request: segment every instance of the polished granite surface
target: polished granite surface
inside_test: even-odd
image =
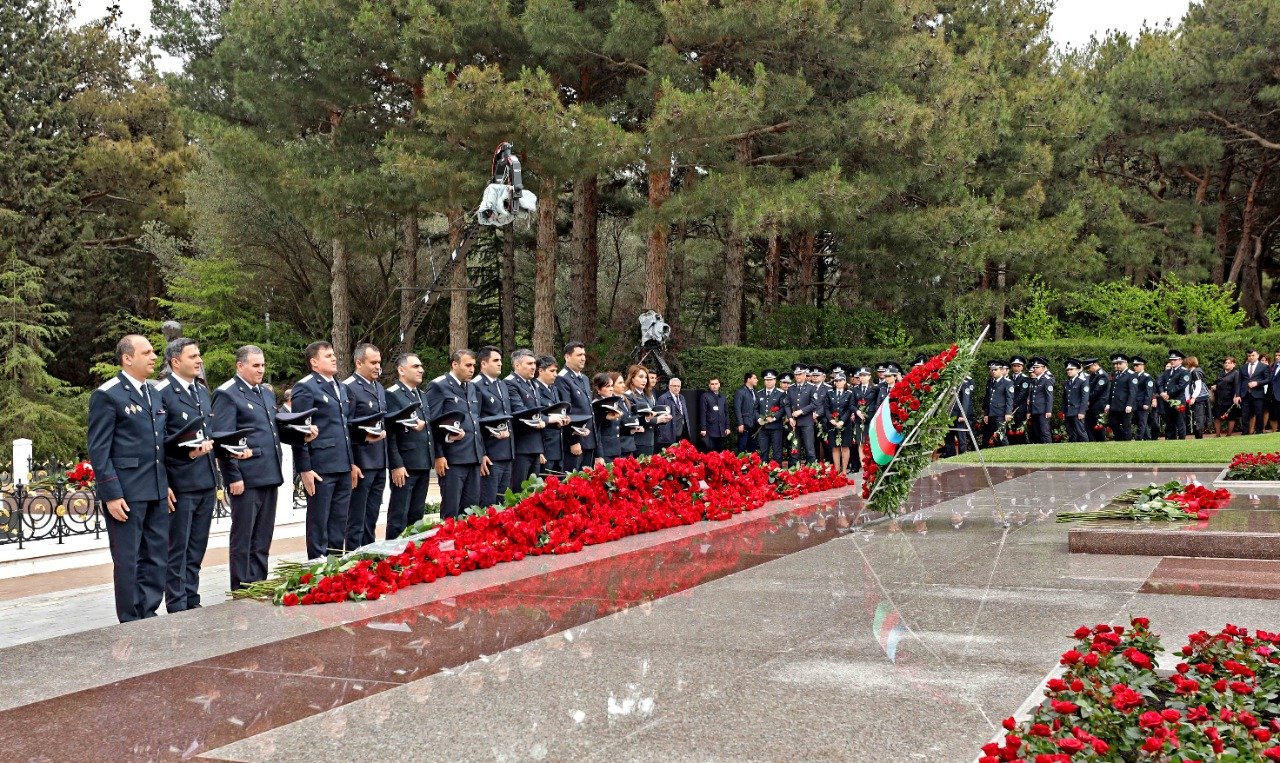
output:
[[[532,559],[409,589],[376,602],[287,609],[245,601],[44,642],[0,653],[0,729],[9,759],[407,760],[719,759],[968,760],[1052,668],[1074,626],[1147,614],[1172,643],[1191,630],[1232,622],[1270,628],[1280,621],[1280,601],[1138,593],[1164,573],[1157,557],[1070,554],[1056,510],[1099,506],[1124,489],[1181,474],[1089,469],[1000,469],[990,475],[1003,484],[992,494],[979,468],[942,469],[920,480],[905,517],[876,521],[849,489],[772,505],[732,520],[638,536],[564,557]]]

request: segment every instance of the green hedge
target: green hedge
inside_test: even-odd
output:
[[[1223,358],[1231,354],[1242,364],[1246,348],[1254,347],[1271,356],[1280,348],[1280,329],[1252,329],[1229,332],[1182,335],[1161,335],[1127,339],[1067,339],[1043,342],[1004,341],[983,343],[975,372],[975,407],[979,407],[985,389],[986,363],[995,358],[1007,359],[1016,354],[1026,357],[1042,355],[1050,361],[1052,371],[1059,380],[1065,379],[1064,363],[1067,358],[1099,357],[1105,370],[1112,370],[1107,358],[1114,352],[1144,356],[1148,362],[1148,372],[1157,377],[1163,370],[1167,353],[1171,348],[1198,358],[1210,384],[1220,375]],[[718,375],[727,398],[732,401],[733,392],[741,386],[744,373],[748,371],[759,373],[765,368],[788,370],[796,363],[809,362],[829,367],[833,362],[872,367],[884,361],[896,361],[906,370],[917,353],[933,355],[947,346],[937,342],[897,351],[868,348],[765,349],[735,346],[707,346],[681,351],[678,356],[683,366],[685,389],[705,388],[708,379]],[[1055,389],[1055,404],[1060,406],[1060,393]]]

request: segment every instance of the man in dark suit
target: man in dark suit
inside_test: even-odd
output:
[[[397,538],[408,527],[424,517],[432,460],[432,440],[427,420],[429,415],[420,387],[424,378],[424,367],[418,355],[406,354],[397,359],[398,382],[386,389],[386,400],[388,411],[399,411],[417,402],[421,408],[406,420],[410,422],[388,421],[384,423],[387,434],[387,453],[390,469],[391,489],[386,530],[387,539]]]
[[[107,508],[105,519],[112,559],[116,614],[121,623],[155,616],[164,590],[168,553],[169,511],[174,499],[163,463],[166,411],[162,397],[148,381],[156,362],[156,354],[149,341],[140,335],[126,335],[116,345],[116,356],[123,370],[95,390],[89,399],[88,454],[96,476],[96,496]]]
[[[540,472],[552,471],[559,472],[563,471],[564,436],[562,432],[571,419],[566,415],[546,417],[549,425],[541,432],[542,439],[543,457]],[[547,407],[560,402],[556,384],[558,376],[558,369],[553,356],[546,355],[536,358],[536,378],[534,386],[537,393],[539,407]]]
[[[472,379],[475,373],[476,353],[469,349],[458,349],[450,355],[450,372],[433,380],[428,387],[425,396],[431,422],[451,413],[459,415],[461,433],[454,434],[442,429],[432,431],[435,444],[435,468],[442,494],[441,517],[446,519],[459,516],[463,509],[480,505],[482,477],[488,474],[490,462],[480,435],[480,400]]]
[[[213,454],[212,403],[208,391],[200,381],[203,367],[201,354],[196,340],[179,337],[166,346],[165,359],[168,376],[156,385],[167,411],[165,465],[170,487],[175,496],[174,507],[170,515],[168,562],[165,590],[166,609],[169,613],[200,607],[199,574],[206,549],[217,496],[216,463]],[[196,441],[200,444],[183,445]]]
[[[721,381],[713,376],[708,382],[709,389],[702,392],[699,399],[700,427],[699,433],[703,446],[709,451],[719,451],[724,450],[730,430],[726,397],[720,392]]]
[[[808,383],[808,367],[796,366],[793,370],[796,382],[788,390],[788,400],[787,405],[790,422],[795,431],[802,450],[801,456],[806,464],[816,461],[815,440],[815,421],[812,413],[817,409],[818,401],[814,399],[814,387]]]
[[[355,461],[348,423],[349,402],[345,386],[336,380],[337,360],[331,343],[320,341],[307,346],[303,354],[312,372],[294,384],[292,402],[295,411],[303,411],[316,408],[311,420],[320,432],[316,439],[293,446],[294,461],[307,496],[307,552],[310,559],[327,556],[331,550],[343,549],[353,489],[363,474]]]
[[[236,351],[236,375],[215,390],[212,397],[213,418],[212,427],[216,432],[231,432],[246,428],[251,430],[247,439],[248,449],[235,459],[224,449],[216,449],[217,458],[229,496],[231,511],[229,554],[231,589],[236,591],[242,584],[266,580],[268,556],[274,530],[278,488],[283,484],[281,447],[275,421],[276,409],[274,395],[262,381],[265,375],[265,359],[262,349],[247,344]],[[313,429],[307,437],[314,438],[317,431]]]
[[[1270,376],[1268,367],[1260,362],[1259,353],[1256,349],[1248,349],[1246,362],[1240,369],[1239,379],[1234,401],[1241,406],[1241,430],[1243,434],[1261,434],[1263,430],[1263,416],[1265,408],[1266,386]],[[1178,395],[1170,395],[1165,399],[1183,399],[1186,384]],[[1174,368],[1181,370],[1182,355],[1178,354],[1178,361]],[[1185,438],[1185,423],[1183,423],[1179,439]],[[1189,382],[1189,375],[1183,370],[1182,375],[1187,377]],[[1170,359],[1177,353],[1171,350]]]
[[[586,358],[585,346],[580,342],[567,343],[564,350],[564,366],[556,379],[556,388],[560,401],[570,403],[569,415],[586,422],[581,426],[589,431],[587,435],[578,435],[573,432],[573,426],[564,430],[565,434],[563,460],[564,470],[569,472],[592,466],[595,461],[595,449],[596,445],[591,383],[584,373]],[[590,420],[579,418],[588,415]]]
[[[353,438],[353,455],[362,474],[352,492],[345,532],[345,549],[349,551],[374,541],[376,525],[381,509],[386,483],[387,457],[386,428],[384,424],[383,431],[377,434],[358,431]],[[377,413],[384,414],[388,411],[384,389],[378,382],[382,372],[380,350],[372,344],[360,343],[353,352],[354,373],[343,382],[348,400],[348,420],[355,419]]]
[[[747,372],[744,376],[744,386],[735,392],[734,403],[734,410],[738,433],[737,451],[741,453],[752,452],[757,449],[757,439],[758,426],[756,414],[756,389],[759,377],[753,372]]]
[[[515,454],[511,422],[507,420],[505,428],[481,425],[481,433],[486,453],[490,462],[488,473],[482,480],[480,506],[493,505],[511,485]],[[485,346],[480,349],[477,355],[479,374],[477,378],[481,418],[511,416],[512,408],[508,386],[501,380],[502,358],[500,350],[493,346]]]
[[[784,422],[788,414],[786,396],[777,386],[777,372],[773,369],[765,369],[763,374],[764,388],[756,395],[757,403],[753,412],[753,417],[757,424],[763,419],[767,422],[759,426],[758,437],[760,457],[765,464],[774,461],[781,463],[785,460],[783,448]]]
[[[1106,441],[1106,422],[1103,416],[1110,399],[1111,380],[1107,373],[1101,369],[1097,358],[1087,358],[1082,361],[1088,374],[1089,396],[1089,405],[1085,421],[1087,431],[1091,441]]]
[[[1085,420],[1089,404],[1089,380],[1087,375],[1082,372],[1080,360],[1069,359],[1065,362],[1068,380],[1065,386],[1063,408],[1069,442],[1088,442],[1089,438],[1085,425]]]
[[[851,460],[852,471],[861,472],[861,446],[868,438],[870,424],[879,404],[879,391],[876,385],[871,383],[872,374],[870,368],[862,367],[857,371],[858,383],[852,387],[854,396],[853,405],[854,414],[853,419],[853,445],[854,449]],[[971,423],[972,421],[972,404],[970,400],[969,409]]]
[[[681,393],[682,387],[682,380],[677,377],[672,377],[668,382],[668,390],[657,397],[656,403],[659,408],[665,406],[670,411],[671,420],[658,426],[656,436],[657,443],[656,447],[658,451],[688,438],[688,413]]]
[[[514,459],[510,487],[517,491],[529,476],[536,473],[545,461],[543,454],[543,433],[547,426],[547,417],[535,412],[545,406],[539,400],[534,378],[537,362],[536,357],[530,349],[521,348],[513,352],[511,357],[512,371],[503,381],[507,388],[513,418],[514,444]]]
[[[1108,402],[1106,409],[1109,424],[1117,441],[1127,441],[1131,439],[1130,424],[1134,408],[1138,403],[1138,380],[1135,374],[1128,369],[1128,357],[1120,352],[1111,357],[1114,369]]]
[[[1030,377],[1024,374],[1025,360],[1022,356],[1015,355],[1009,361],[1006,379],[1012,385],[1014,392],[1012,419],[1009,426],[1009,444],[1024,444],[1029,442],[1029,433],[1027,432],[1028,408],[1031,385]]]

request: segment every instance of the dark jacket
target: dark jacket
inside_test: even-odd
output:
[[[764,426],[766,431],[776,431],[784,428],[789,412],[787,408],[787,395],[780,389],[776,387],[771,390],[761,389],[756,398],[755,420],[758,426],[759,419],[774,415],[774,421]],[[776,407],[776,412],[771,410]]]
[[[633,441],[637,449],[642,448],[653,450],[655,442],[655,433],[658,425],[637,414],[637,421],[644,426],[644,430],[633,435]],[[646,394],[637,392],[633,388],[625,393],[633,409],[643,406],[651,409],[657,404],[655,398]]]
[[[688,438],[688,431],[687,411],[683,399],[676,400],[681,396],[674,395],[668,390],[657,397],[657,407],[667,406],[671,412],[672,418],[668,423],[659,425],[656,434],[658,443],[675,443]]]
[[[590,415],[594,416],[591,403],[593,396],[588,378],[583,374],[576,374],[564,367],[559,373],[555,385],[560,401],[570,403],[570,416]],[[564,449],[567,453],[569,447],[574,444],[580,444],[584,450],[592,450],[596,449],[595,427],[593,423],[587,425],[589,432],[585,437],[574,434],[571,427],[564,427]]]
[[[212,428],[216,432],[228,432],[246,428],[251,429],[247,442],[252,454],[250,458],[241,460],[226,458],[226,452],[215,449],[225,485],[229,485],[242,480],[247,488],[263,488],[283,485],[282,450],[276,426],[276,405],[273,393],[262,385],[256,390],[237,375],[217,387],[212,396],[213,414]]]
[[[311,443],[301,443],[293,445],[294,461],[298,472],[314,471],[320,474],[333,474],[349,472],[354,461],[351,435],[348,426],[348,398],[345,385],[329,383],[314,373],[306,376],[293,385],[292,405],[294,410],[301,411],[316,408],[311,421],[319,430],[318,436]]]
[[[541,431],[543,453],[548,462],[557,462],[563,459],[563,448],[564,438],[562,427],[549,425]],[[538,398],[539,407],[545,407],[559,402],[559,397],[556,389],[545,385],[536,379],[534,385]]]
[[[596,407],[593,411],[596,444],[595,456],[601,458],[616,458],[622,455],[621,441],[621,418],[609,419],[607,414],[611,412]]]
[[[1032,378],[1025,374],[1017,374],[1006,377],[1013,387],[1013,405],[1012,412],[1016,419],[1027,415],[1032,382]]]
[[[348,415],[349,419],[377,412],[387,413],[387,407],[384,387],[374,382],[370,382],[354,373],[343,382],[348,398]],[[364,471],[383,469],[387,468],[387,443],[385,437],[373,443],[366,440],[362,430],[353,436],[352,446],[356,464]]]
[[[756,413],[756,401],[757,391],[744,386],[736,390],[733,404],[736,424],[744,426],[747,432],[754,432],[758,427]]]
[[[961,383],[956,400],[952,405],[951,416],[957,418],[964,417],[971,425],[974,421],[973,396],[975,384],[971,378],[966,378]],[[868,421],[870,416],[868,413]]]
[[[1145,372],[1135,373],[1135,377],[1137,382],[1137,396],[1134,401],[1133,404],[1135,410],[1150,410],[1153,399],[1156,395],[1155,380],[1149,373]]]
[[[1031,416],[1042,417],[1047,413],[1053,413],[1053,396],[1054,386],[1053,379],[1046,373],[1037,378],[1032,378],[1030,382],[1030,389],[1028,401],[1028,411]]]
[[[1250,364],[1246,363],[1239,365],[1239,380],[1236,395],[1242,397],[1261,398],[1265,396],[1267,383],[1270,376],[1269,367],[1260,361],[1254,364],[1253,372],[1250,374]],[[1190,377],[1184,368],[1173,369],[1187,378],[1183,383],[1184,388]],[[1175,398],[1182,399],[1184,393],[1180,390],[1177,396],[1171,390],[1169,394],[1171,399]],[[1253,389],[1248,386],[1250,382],[1257,382]]]
[[[1096,373],[1090,375],[1089,382],[1089,412],[1097,414],[1102,413],[1105,407],[1109,404],[1111,384],[1110,377],[1100,368]]]
[[[476,386],[479,397],[481,418],[512,414],[509,387],[500,379],[491,379],[479,373],[473,380],[473,386]],[[508,422],[509,436],[504,439],[497,439],[482,425],[481,432],[486,452],[492,462],[511,461],[514,457],[514,428],[512,423]]]
[[[1124,414],[1126,407],[1138,407],[1141,403],[1137,400],[1138,390],[1138,380],[1135,373],[1127,369],[1113,375],[1108,405],[1112,414]]]
[[[212,436],[211,419],[213,407],[208,390],[198,380],[194,384],[195,399],[187,389],[185,383],[170,374],[154,386],[164,400],[166,415],[165,438],[179,433],[191,420],[199,419],[203,421],[200,431],[207,437]],[[192,459],[188,448],[180,447],[176,443],[166,447],[164,461],[169,485],[175,493],[206,492],[216,488],[216,453],[211,452]]]
[[[474,381],[463,385],[449,373],[432,380],[424,395],[429,411],[429,420],[433,421],[446,413],[459,412],[464,415],[459,425],[466,435],[456,442],[448,442],[446,438],[447,432],[438,428],[433,430],[432,437],[435,444],[435,457],[445,457],[449,465],[464,465],[481,464],[486,453],[479,432],[480,405],[479,396]]]
[[[1007,378],[1001,378],[997,380],[989,380],[984,397],[983,415],[998,420],[1003,420],[1004,416],[1012,414],[1014,403],[1014,384]]]
[[[127,502],[145,502],[167,499],[168,484],[163,452],[166,427],[166,410],[162,395],[150,386],[150,405],[122,371],[116,377],[103,384],[91,394],[89,408],[88,441],[89,459],[95,472],[97,498],[103,502],[124,497]]]
[[[1072,417],[1077,417],[1088,412],[1090,392],[1089,375],[1082,372],[1068,380],[1065,387],[1063,408],[1065,416]]]
[[[507,376],[502,382],[506,385],[511,411],[513,417],[512,428],[514,443],[513,449],[516,454],[527,455],[538,455],[543,453],[543,442],[542,435],[545,428],[541,429],[529,425],[525,420],[546,422],[546,415],[525,413],[542,407],[546,404],[539,403],[534,381],[524,379],[513,373]]]
[[[707,390],[702,392],[699,399],[700,413],[700,431],[705,431],[709,437],[724,437],[729,429],[729,419],[726,399],[723,394]]]
[[[413,471],[425,471],[431,469],[433,460],[431,430],[429,423],[429,413],[420,389],[410,389],[398,382],[387,388],[385,397],[388,409],[394,411],[400,410],[415,402],[421,403],[421,407],[417,415],[422,421],[428,421],[428,425],[420,431],[394,421],[386,421],[384,425],[387,432],[387,450],[389,466],[393,469],[404,468]]]
[[[807,384],[793,384],[787,391],[788,404],[786,413],[789,418],[795,411],[799,410],[801,414],[796,416],[796,429],[811,428],[815,425],[812,413],[820,408],[821,402],[815,398],[814,385]]]
[[[1215,405],[1224,410],[1230,407],[1233,403],[1233,397],[1235,396],[1239,378],[1239,372],[1238,367],[1229,371],[1224,371],[1215,384]]]

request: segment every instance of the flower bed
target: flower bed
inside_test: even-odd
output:
[[[1280,452],[1273,453],[1242,453],[1235,456],[1229,464],[1224,476],[1226,480],[1239,481],[1280,481]]]
[[[1144,488],[1135,488],[1124,492],[1112,499],[1108,508],[1087,512],[1060,513],[1057,517],[1058,522],[1111,519],[1154,520],[1176,521],[1183,520],[1207,520],[1212,512],[1225,506],[1232,496],[1227,489],[1211,490],[1198,483],[1184,484],[1175,480],[1161,485],[1152,484]]]
[[[1277,737],[1280,727],[1280,634],[1257,631],[1251,636],[1247,630],[1230,624],[1217,634],[1194,632],[1179,653],[1183,658],[1172,675],[1163,678],[1154,668],[1156,656],[1163,651],[1158,637],[1149,630],[1148,618],[1136,617],[1128,626],[1082,626],[1075,631],[1076,646],[1062,654],[1063,676],[1048,681],[1044,700],[1027,719],[1005,718],[1003,739],[984,745],[979,762],[1026,761],[1037,763],[1078,763],[1098,761],[1280,761]]]
[[[510,506],[495,506],[442,522],[432,537],[409,543],[402,551],[388,555],[355,554],[314,563],[281,563],[273,578],[235,592],[238,597],[267,598],[285,606],[377,599],[401,588],[533,555],[575,553],[586,546],[704,520],[718,521],[758,508],[769,501],[847,486],[848,479],[828,466],[782,469],[775,464],[763,465],[756,453],[743,457],[727,452],[702,453],[686,442],[646,459],[625,458],[560,479],[550,476],[542,488],[514,497]]]

